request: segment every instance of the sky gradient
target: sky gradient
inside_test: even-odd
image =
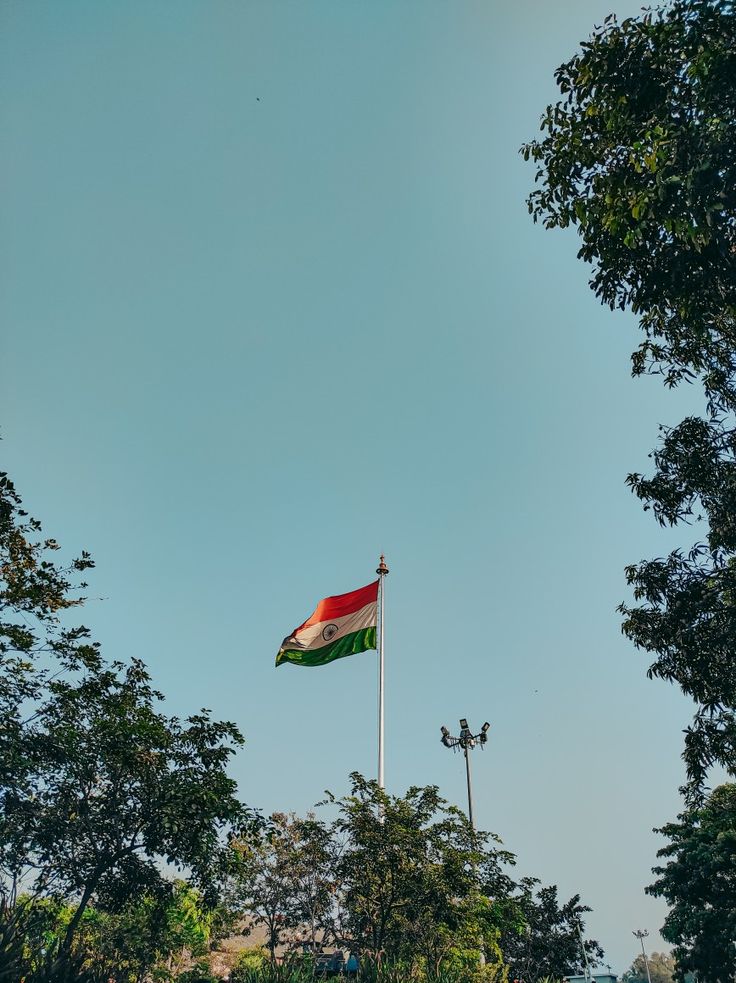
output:
[[[660,840],[650,831],[679,811],[681,733],[691,708],[675,689],[645,677],[646,659],[621,637],[616,605],[626,597],[623,566],[690,540],[659,529],[624,487],[626,473],[646,470],[659,423],[674,423],[697,402],[692,392],[667,393],[656,380],[632,381],[628,356],[639,340],[633,318],[598,307],[571,234],[546,233],[530,221],[525,203],[535,172],[517,154],[555,94],[553,70],[610,10],[632,14],[637,6],[592,0],[445,3],[434,0],[312,2],[4,0],[0,5],[2,181],[0,409],[2,460],[30,509],[70,553],[87,547],[98,561],[85,618],[110,658],[142,657],[177,715],[205,706],[240,725],[248,743],[232,765],[245,801],[260,808],[304,811],[328,789],[341,795],[351,770],[375,775],[376,658],[369,652],[320,669],[273,668],[280,641],[328,594],[351,590],[372,580],[380,551],[388,557],[386,774],[389,792],[435,782],[447,798],[464,806],[464,766],[438,742],[440,724],[492,722],[489,745],[474,757],[477,820],[518,855],[518,870],[581,896],[594,910],[588,926],[619,973],[637,954],[632,929],[648,928],[655,949],[664,907],[643,894]]]

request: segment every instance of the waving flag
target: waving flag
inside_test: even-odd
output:
[[[377,603],[379,580],[352,592],[325,598],[320,601],[311,617],[284,639],[276,657],[276,667],[286,662],[304,666],[320,666],[347,656],[376,648]]]

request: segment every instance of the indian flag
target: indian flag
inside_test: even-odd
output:
[[[276,658],[276,666],[288,662],[304,666],[320,666],[335,660],[376,647],[377,601],[379,581],[351,592],[326,598],[320,601],[311,617],[283,641]]]

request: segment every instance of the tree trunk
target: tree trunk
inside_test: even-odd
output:
[[[269,938],[268,943],[270,952],[271,964],[274,965],[276,960],[275,951],[276,944],[275,935],[277,930],[274,923],[269,923]]]
[[[91,878],[86,885],[80,902],[67,928],[61,948],[61,952],[68,955],[71,949],[71,945],[73,938],[75,932],[94,891],[101,877],[104,870],[100,870],[96,875]]]
[[[113,867],[125,854],[134,852],[134,846],[129,846],[108,857],[105,861],[100,863],[93,871],[85,886],[80,902],[70,922],[61,946],[61,952],[68,955],[71,949],[72,940],[80,921],[99,882],[105,872]]]

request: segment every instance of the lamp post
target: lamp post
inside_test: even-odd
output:
[[[472,792],[472,781],[469,751],[479,745],[483,747],[487,741],[487,733],[490,727],[489,723],[485,722],[479,733],[474,735],[470,729],[466,718],[460,718],[460,737],[453,737],[445,726],[441,727],[441,741],[445,747],[455,750],[459,748],[463,750],[465,759],[468,797],[468,816],[471,827],[475,831]]]
[[[634,930],[632,934],[639,939],[641,945],[643,958],[644,958],[648,982],[651,983],[651,978],[648,959],[646,953],[644,945],[644,940],[648,935],[648,930]]]
[[[479,745],[483,747],[487,741],[487,733],[490,727],[489,723],[485,722],[479,733],[474,735],[470,729],[466,718],[460,718],[460,737],[453,737],[446,726],[441,727],[441,741],[444,746],[455,751],[460,747],[463,751],[465,759],[468,797],[468,816],[472,832],[475,833],[472,792],[472,781],[469,751]],[[479,963],[482,967],[486,961],[482,937],[479,941]],[[474,877],[477,878],[477,870]]]

